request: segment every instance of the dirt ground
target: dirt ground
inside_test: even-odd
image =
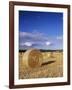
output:
[[[25,53],[19,53],[19,79],[23,79],[36,78],[42,78],[55,77],[62,77],[63,75],[63,52],[42,52],[43,56],[43,61],[41,62],[43,62],[41,66],[36,68],[30,69],[29,67],[29,69],[24,67],[24,65],[22,63],[22,55]]]

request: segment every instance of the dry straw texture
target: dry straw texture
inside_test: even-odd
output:
[[[38,65],[37,63],[35,68],[34,64],[33,66],[32,64],[32,69],[31,67],[28,63],[29,62],[29,58],[27,59],[28,61],[27,60],[27,65],[24,59],[23,61],[23,57],[25,60],[25,58],[30,55],[31,51],[29,51],[27,56],[25,55],[27,54],[24,54],[28,52],[21,52],[19,54],[19,79],[23,79],[34,78],[41,78],[56,77],[62,77],[63,75],[63,52],[59,52],[55,51],[51,52],[46,52],[38,51],[42,54],[39,55],[41,55],[40,59],[41,57],[39,64],[39,65],[42,65],[38,67],[37,65]],[[32,57],[34,55],[33,53]],[[38,53],[37,50],[36,52]],[[27,67],[29,68],[26,68]]]
[[[30,68],[35,68],[41,66],[43,57],[42,54],[39,50],[35,49],[29,49],[31,50],[27,50],[24,54],[22,58],[22,62],[25,67]]]

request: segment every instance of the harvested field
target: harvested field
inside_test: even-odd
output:
[[[41,52],[43,56],[42,65],[40,67],[32,68],[27,68],[23,65],[22,61],[22,57],[24,54],[24,52],[19,52],[19,79],[23,79],[36,78],[43,78],[56,77],[62,77],[63,75],[63,52],[55,51],[51,52]]]

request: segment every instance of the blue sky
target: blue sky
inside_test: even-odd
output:
[[[41,12],[29,11],[19,11],[19,49],[23,50],[24,49],[35,48],[40,49],[51,50],[49,49],[54,50],[59,49],[63,49],[63,13],[46,12]]]

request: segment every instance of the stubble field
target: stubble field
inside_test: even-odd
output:
[[[42,65],[40,67],[29,69],[31,68],[27,68],[23,65],[22,61],[22,57],[24,54],[24,52],[19,52],[19,79],[23,79],[36,78],[43,78],[56,77],[62,77],[63,75],[63,52],[61,51],[62,52],[58,51],[54,51],[52,52],[41,52],[43,56]]]

